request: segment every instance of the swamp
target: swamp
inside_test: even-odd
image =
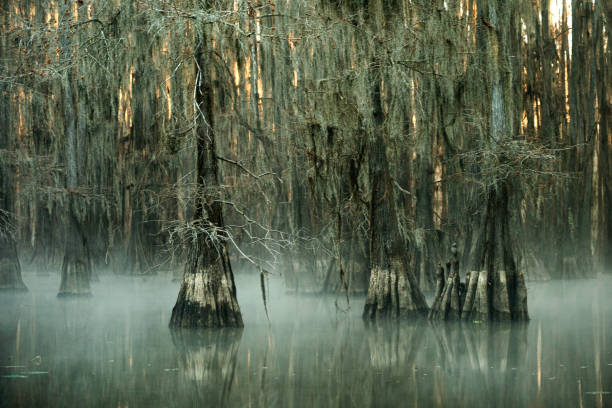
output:
[[[612,407],[612,0],[3,0],[0,4],[0,407],[529,407]]]

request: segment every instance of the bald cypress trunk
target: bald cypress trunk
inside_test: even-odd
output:
[[[467,320],[528,320],[527,293],[523,274],[518,271],[510,235],[510,220],[509,201],[512,190],[516,188],[509,175],[491,179],[485,174],[481,174],[484,180],[483,203],[471,243],[468,268],[469,278],[466,282],[467,291],[462,305],[458,307],[456,301],[459,283],[458,271],[453,270],[445,283],[445,287],[434,301],[435,307],[430,316],[434,319],[461,318]],[[498,158],[500,167],[511,166],[513,158],[507,153],[507,144],[512,142],[511,136],[516,125],[513,121],[514,108],[512,94],[515,79],[507,65],[509,60],[508,38],[510,34],[512,14],[516,12],[516,2],[504,3],[500,0],[490,2],[478,1],[477,39],[483,75],[482,79],[488,93],[482,96],[489,103],[483,104],[481,115],[488,123],[484,140],[480,141],[481,147]]]
[[[90,285],[91,265],[86,236],[79,219],[77,169],[76,128],[75,124],[76,116],[73,100],[73,92],[68,72],[62,78],[62,86],[64,110],[64,123],[66,135],[66,185],[67,195],[65,241],[65,249],[61,272],[61,279],[58,297],[75,296],[91,296]]]
[[[170,327],[243,327],[242,317],[237,300],[233,274],[225,242],[213,236],[224,227],[222,209],[218,199],[218,171],[214,125],[214,98],[211,75],[213,71],[208,57],[208,44],[206,35],[202,34],[196,49],[196,56],[198,79],[196,96],[197,112],[196,142],[197,146],[197,185],[196,210],[193,223],[197,226],[195,242],[192,243],[181,286],[176,303],[173,309],[170,323]]]
[[[77,115],[73,82],[75,82],[76,68],[69,68],[62,74],[61,82],[62,99],[64,118],[65,146],[65,185],[67,194],[66,203],[66,218],[64,255],[61,272],[61,279],[58,297],[81,296],[90,296],[91,261],[84,229],[81,224],[82,213],[79,200],[80,193],[78,192],[79,184],[78,160],[83,160],[79,156],[77,126]],[[62,50],[60,61],[68,66],[74,56],[72,33],[64,32],[60,38],[60,46]],[[72,3],[66,1],[60,9],[64,18],[70,19]]]
[[[474,249],[475,253],[474,262],[471,269],[466,300],[462,312],[462,318],[466,320],[528,320],[527,299],[527,293],[523,274],[517,270],[513,250],[510,244],[509,227],[508,193],[510,188],[509,184],[505,184],[496,189],[491,189],[488,194],[486,209],[482,216],[482,226],[479,233],[481,238],[478,243],[480,247]]]
[[[7,290],[28,291],[21,277],[21,268],[18,256],[17,248],[14,236],[13,225],[12,204],[10,200],[12,187],[9,182],[12,179],[9,175],[6,163],[0,164],[0,290]],[[2,101],[0,107],[0,127],[7,129],[8,122],[7,111],[4,101]],[[4,149],[6,144],[6,133],[0,134],[0,149]]]
[[[0,162],[0,290],[27,290],[21,276],[21,269],[14,234],[13,204],[14,192],[13,176],[14,170],[9,165],[9,160],[2,158]],[[0,153],[11,150],[11,116],[10,101],[9,97],[1,96],[0,101]],[[0,39],[0,61],[3,61],[2,71],[8,72],[9,57],[8,36],[2,35]],[[7,33],[9,25],[9,14],[2,14],[0,18],[0,29]],[[0,82],[0,95],[8,95],[8,86]]]
[[[0,290],[6,290],[27,291],[27,288],[22,280],[20,263],[17,254],[17,250],[15,241],[11,236],[4,232],[0,232]]]
[[[527,295],[523,274],[518,271],[510,237],[510,221],[509,202],[511,190],[514,186],[510,179],[503,179],[488,187],[486,193],[486,206],[482,213],[479,234],[475,242],[471,273],[479,273],[471,310],[463,312],[463,318],[485,320],[528,320]],[[511,162],[511,157],[505,157],[503,143],[509,142],[515,126],[507,112],[513,112],[511,93],[514,80],[505,68],[509,61],[508,42],[511,14],[515,12],[515,4],[505,4],[499,0],[491,3],[478,2],[478,41],[486,69],[487,80],[491,86],[489,134],[486,142],[490,149],[497,150],[502,164]]]
[[[13,232],[14,221],[12,211],[14,194],[11,174],[15,172],[10,169],[8,160],[0,160],[0,290],[27,290],[21,276],[21,269]],[[11,149],[9,136],[10,128],[10,99],[3,96],[0,100],[0,152]],[[0,36],[0,61],[5,60],[8,64],[7,36]],[[0,27],[4,30],[7,25],[7,15],[2,15],[0,19]],[[0,95],[4,95],[6,91],[5,85],[0,83]]]
[[[603,8],[606,18],[607,48],[605,53],[601,48],[601,65],[602,72],[599,97],[601,117],[600,130],[600,184],[603,189],[602,198],[602,236],[600,247],[603,263],[608,271],[612,265],[612,161],[610,155],[612,151],[609,144],[612,143],[612,47],[610,43],[612,39],[612,2],[604,2]],[[603,48],[603,39],[602,37],[600,47]]]
[[[383,135],[383,113],[381,103],[380,81],[375,78],[372,82],[371,104],[373,111],[373,125],[369,139],[369,177],[371,189],[369,217],[370,217],[370,278],[367,297],[363,314],[363,318],[375,320],[383,318],[413,318],[426,315],[428,307],[416,281],[413,271],[409,269],[406,260],[407,252],[399,230],[391,177],[389,171],[385,139]]]

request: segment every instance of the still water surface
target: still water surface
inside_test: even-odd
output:
[[[240,331],[171,332],[167,326],[179,284],[157,279],[102,277],[102,282],[93,285],[94,298],[62,301],[55,297],[59,283],[57,277],[24,276],[30,292],[24,295],[0,294],[0,407],[217,407],[226,406],[249,407],[388,407],[612,407],[612,281],[608,279],[539,283],[529,284],[529,304],[532,320],[528,324],[510,325],[403,323],[396,325],[366,326],[359,316],[365,299],[352,297],[348,311],[345,298],[286,295],[279,282],[271,281],[268,301],[270,322],[266,319],[257,278],[239,277],[237,283],[246,328]]]

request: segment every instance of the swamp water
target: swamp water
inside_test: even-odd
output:
[[[368,326],[360,319],[364,298],[352,297],[348,311],[344,296],[332,297],[293,296],[285,294],[279,281],[270,281],[268,300],[270,324],[266,318],[257,277],[237,277],[238,296],[245,324],[244,330],[170,331],[168,323],[179,285],[160,278],[154,279],[104,277],[92,286],[92,299],[57,300],[58,277],[23,276],[31,292],[23,295],[0,293],[0,407],[218,407],[349,407],[353,406],[452,407],[612,407],[612,279],[538,283],[528,284],[531,321],[527,324],[499,325],[418,322],[393,325]]]

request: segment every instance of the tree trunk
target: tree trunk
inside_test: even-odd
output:
[[[61,282],[57,297],[87,296],[91,296],[90,286],[91,268],[90,258],[85,235],[81,225],[76,215],[77,211],[75,207],[77,204],[73,194],[69,195],[68,200],[66,234],[66,244],[61,273]]]
[[[243,327],[243,321],[237,300],[234,279],[225,242],[211,236],[224,228],[221,204],[218,200],[218,170],[215,144],[213,94],[211,75],[213,71],[208,60],[208,46],[206,34],[202,34],[197,45],[196,56],[198,78],[196,100],[198,108],[195,113],[197,117],[196,137],[197,141],[197,180],[198,192],[194,224],[199,227],[195,241],[192,245],[177,300],[172,312],[170,327]]]
[[[610,42],[612,39],[612,2],[604,2],[605,6],[603,11],[606,15],[607,52],[600,51],[602,60],[600,65],[602,70],[602,77],[600,83],[600,89],[599,96],[601,116],[600,131],[600,185],[603,190],[602,197],[602,237],[600,247],[602,262],[606,270],[610,271],[612,264],[612,161],[610,155],[612,151],[609,144],[612,143],[612,46]],[[602,37],[600,47],[603,48],[603,39]]]
[[[383,113],[381,103],[380,81],[375,78],[371,84],[373,88],[371,99],[373,114],[373,128],[369,137],[369,175],[371,191],[370,206],[370,278],[367,297],[363,314],[363,318],[375,320],[383,318],[413,318],[426,315],[428,309],[423,295],[420,291],[413,273],[407,266],[405,246],[399,230],[392,184],[386,154],[386,144],[383,135]]]
[[[27,290],[21,276],[21,271],[16,244],[12,231],[14,187],[12,174],[14,174],[6,160],[1,160],[0,165],[0,290]],[[10,122],[10,99],[3,96],[0,100],[0,151],[11,149],[9,136],[11,131]],[[9,59],[7,46],[8,36],[1,36],[0,41],[0,60],[8,64]],[[2,16],[0,21],[3,32],[8,27],[7,16]],[[4,84],[0,84],[0,95],[4,95],[7,88]],[[6,66],[1,68],[7,72]]]
[[[62,84],[64,111],[64,123],[66,135],[66,179],[67,199],[65,239],[65,249],[61,273],[61,279],[58,297],[91,296],[90,286],[91,264],[86,238],[78,216],[78,206],[76,189],[78,185],[77,177],[76,138],[75,120],[76,116],[74,108],[72,87],[67,73],[63,73]]]
[[[71,68],[62,74],[61,80],[64,114],[65,148],[65,171],[67,195],[65,241],[65,249],[61,273],[61,279],[58,297],[75,296],[90,296],[91,261],[88,250],[86,237],[79,216],[79,207],[77,190],[79,186],[77,161],[84,159],[78,157],[77,140],[77,131],[76,127],[77,115],[75,108],[72,80],[75,74]],[[63,51],[61,61],[67,65],[73,53],[73,45],[68,33],[63,35],[60,39],[60,45]],[[67,1],[61,9],[64,16],[69,15],[69,10],[72,6]]]
[[[457,295],[459,284],[458,271],[453,271],[440,295],[441,299],[435,299],[439,310],[434,311],[432,318],[441,319],[462,317],[467,320],[528,320],[527,295],[523,274],[517,271],[510,235],[510,226],[509,195],[512,184],[509,178],[485,182],[485,205],[481,212],[480,222],[471,241],[469,272],[469,279],[466,283],[467,291],[463,305],[457,309]],[[485,104],[481,113],[488,121],[488,137],[482,142],[485,148],[496,153],[502,166],[511,163],[512,158],[506,156],[504,143],[509,142],[515,125],[508,117],[508,112],[513,112],[512,97],[512,77],[503,70],[507,56],[508,50],[505,44],[511,15],[515,10],[515,4],[509,4],[507,9],[503,9],[501,0],[490,2],[478,2],[478,23],[477,40],[481,53],[481,61],[490,93],[488,97],[489,105]]]
[[[0,290],[28,291],[22,279],[20,263],[17,254],[17,250],[15,242],[11,234],[6,231],[0,231]]]
[[[509,235],[508,184],[492,189],[488,194],[486,210],[483,215],[483,220],[478,241],[481,248],[474,250],[478,254],[471,267],[466,297],[462,311],[462,319],[467,320],[528,320],[527,299],[527,293],[523,274],[517,271]]]

